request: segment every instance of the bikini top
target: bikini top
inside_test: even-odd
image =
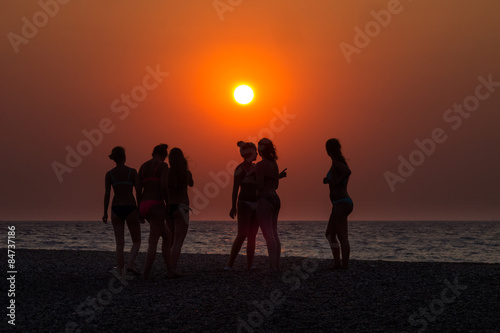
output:
[[[172,173],[172,177],[170,176],[170,172],[172,172],[172,167],[169,172],[168,183],[168,187],[169,189],[176,188],[183,188],[188,186],[190,176],[190,172],[188,169],[185,175],[186,182],[184,183],[181,181],[182,177],[178,178],[174,175]]]
[[[242,163],[241,166],[245,172],[245,174],[242,180],[242,183],[249,184],[253,184],[257,181],[256,180],[255,170],[247,170],[246,168]],[[252,172],[253,171],[255,172]]]
[[[154,181],[159,182],[161,181],[160,177],[150,177],[149,178],[145,178],[143,179],[143,183],[145,181]],[[162,163],[163,162],[158,162],[158,163],[154,169],[153,174],[154,175],[155,175],[158,168]],[[143,178],[144,176],[144,169],[141,170]]]
[[[132,181],[131,180],[131,172],[132,168],[129,168],[129,170],[128,177],[126,181],[115,181],[114,177],[111,171],[109,172],[111,177],[112,181],[111,185],[114,187],[118,185],[128,185],[132,186],[134,185]]]
[[[347,185],[349,177],[349,175],[348,175],[343,179],[339,180],[335,185],[340,184]],[[332,178],[331,169],[330,169],[327,174],[326,177],[329,180],[327,181],[331,181]]]

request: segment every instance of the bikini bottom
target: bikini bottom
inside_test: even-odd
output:
[[[129,215],[131,213],[138,207],[134,205],[117,205],[111,207],[111,211],[116,215],[123,221],[126,220],[126,219]]]
[[[351,198],[349,197],[344,197],[339,199],[333,200],[331,200],[335,213],[337,209],[337,205],[343,202],[347,203],[350,205],[350,209],[347,215],[348,215],[352,212],[353,206],[353,202]]]
[[[140,210],[140,214],[144,217],[149,217],[149,213],[152,207],[153,207],[159,204],[163,205],[163,201],[159,200],[143,200],[145,201],[141,201],[139,209]]]
[[[278,211],[279,210],[281,206],[281,202],[279,196],[276,194],[271,193],[269,194],[263,194],[259,196],[259,200],[264,200],[270,203],[273,207],[275,211]]]
[[[192,210],[188,205],[181,203],[179,204],[171,204],[169,205],[168,214],[172,217],[173,217],[176,211],[180,211],[182,216],[185,217],[185,214],[189,214],[189,211],[193,211]],[[184,218],[184,221],[186,222],[189,220],[186,218]]]

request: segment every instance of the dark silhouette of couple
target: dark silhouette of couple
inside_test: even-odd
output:
[[[235,168],[232,196],[232,207],[229,215],[233,219],[237,214],[238,220],[238,233],[232,247],[226,270],[231,270],[237,255],[246,237],[247,239],[247,264],[249,269],[253,268],[256,235],[260,226],[266,242],[270,261],[270,271],[278,271],[281,251],[281,245],[278,235],[277,225],[281,201],[276,191],[279,186],[279,179],[286,176],[286,168],[280,174],[276,160],[278,159],[276,149],[271,140],[264,138],[258,142],[258,153],[263,159],[256,164],[252,163],[257,159],[257,148],[254,143],[239,141],[238,145],[241,155],[245,160]]]

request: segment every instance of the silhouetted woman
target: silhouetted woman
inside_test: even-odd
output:
[[[258,150],[259,154],[263,159],[256,164],[256,178],[258,194],[257,216],[261,230],[266,241],[267,245],[270,262],[270,267],[271,271],[278,271],[281,252],[281,246],[278,234],[277,226],[278,216],[281,205],[280,199],[276,191],[279,185],[279,179],[286,176],[285,170],[280,174],[276,160],[277,160],[276,149],[271,140],[264,138],[258,142]]]
[[[116,167],[106,173],[105,180],[104,214],[102,218],[103,223],[107,223],[108,217],[108,210],[110,198],[111,187],[113,187],[114,195],[111,208],[111,220],[114,232],[116,244],[116,257],[120,276],[124,274],[124,226],[126,221],[132,240],[133,244],[129,255],[129,259],[126,270],[138,275],[140,273],[134,268],[134,263],[140,247],[141,241],[141,235],[139,214],[133,192],[133,188],[135,187],[137,197],[140,199],[140,192],[137,186],[137,171],[125,165],[126,158],[125,151],[123,147],[118,146],[113,148],[109,158],[116,162]]]
[[[325,235],[331,246],[334,262],[333,269],[347,269],[348,267],[350,252],[350,246],[348,238],[348,223],[347,218],[353,209],[353,202],[347,191],[347,186],[351,172],[341,151],[341,145],[337,139],[329,139],[326,143],[326,148],[327,154],[332,158],[332,165],[327,175],[323,180],[323,184],[329,184],[330,195],[330,199],[332,203],[332,210]]]
[[[189,200],[187,188],[194,185],[192,174],[189,170],[187,161],[181,149],[177,148],[172,148],[169,157],[170,168],[168,174],[168,194],[169,202],[167,224],[173,237],[172,250],[171,248],[172,264],[174,270],[177,270],[178,261],[180,256],[182,246],[188,231],[189,219]]]
[[[167,275],[172,278],[175,274],[171,262],[170,249],[171,245],[171,236],[168,231],[165,221],[166,213],[166,202],[168,202],[167,187],[167,183],[168,165],[164,162],[168,154],[167,151],[168,146],[165,143],[155,146],[152,154],[152,158],[140,166],[139,175],[139,190],[142,191],[142,199],[139,204],[140,214],[144,218],[150,223],[150,232],[148,242],[148,246],[143,275],[148,280],[150,271],[156,255],[157,245],[159,238],[162,237],[162,253],[167,269]]]
[[[257,195],[256,172],[256,167],[253,161],[255,161],[257,156],[257,151],[255,143],[239,141],[237,144],[240,149],[240,153],[243,158],[243,162],[237,166],[234,172],[234,178],[232,196],[232,207],[229,214],[233,220],[237,214],[238,224],[238,232],[232,246],[229,260],[225,269],[230,271],[233,266],[237,256],[245,239],[247,239],[247,265],[248,269],[252,269],[255,250],[256,235],[259,227],[257,219]]]

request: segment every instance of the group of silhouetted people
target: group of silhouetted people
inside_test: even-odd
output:
[[[166,144],[161,144],[153,148],[152,158],[141,165],[139,172],[132,168],[125,166],[126,157],[124,147],[115,147],[109,156],[116,164],[115,168],[106,173],[105,184],[104,215],[102,219],[106,223],[110,196],[110,190],[113,186],[114,196],[111,208],[111,218],[115,235],[118,267],[120,274],[124,274],[124,222],[126,221],[132,237],[133,244],[126,270],[135,274],[141,274],[134,268],[134,262],[140,246],[140,222],[147,220],[150,224],[150,231],[147,254],[143,272],[145,278],[149,278],[149,273],[155,258],[159,238],[162,237],[162,253],[167,269],[167,276],[172,277],[177,275],[176,270],[183,243],[188,230],[189,218],[189,200],[187,187],[194,184],[191,172],[189,171],[187,161],[181,149],[173,148],[168,155]],[[134,187],[136,192],[137,204],[133,194]],[[169,156],[169,166],[164,160]]]
[[[127,271],[137,275],[141,274],[133,265],[141,244],[141,231],[140,224],[148,221],[150,225],[148,248],[143,273],[144,278],[148,279],[155,257],[159,238],[162,237],[162,254],[167,270],[167,277],[181,276],[177,269],[181,249],[188,230],[190,209],[189,205],[188,188],[194,185],[193,176],[189,170],[187,161],[181,149],[173,148],[168,155],[166,144],[160,144],[153,148],[152,158],[141,165],[139,172],[125,165],[126,157],[124,147],[114,147],[109,157],[116,163],[116,167],[106,173],[105,183],[104,213],[102,220],[107,223],[111,186],[114,192],[111,208],[111,219],[115,235],[117,260],[119,273],[123,274]],[[237,143],[244,161],[235,168],[230,217],[238,219],[238,232],[231,249],[230,257],[225,270],[231,270],[244,241],[247,240],[247,269],[253,269],[256,238],[259,226],[266,241],[270,263],[269,271],[279,271],[281,245],[278,235],[278,219],[281,203],[277,191],[280,179],[287,176],[286,169],[280,172],[278,166],[276,149],[271,140],[264,138],[258,142],[258,148],[254,143],[241,141]],[[332,210],[326,232],[326,237],[330,244],[334,260],[333,269],[347,269],[350,252],[347,217],[352,212],[353,203],[347,192],[347,185],[351,172],[342,153],[338,139],[329,139],[326,144],[326,149],[333,163],[322,183],[329,185]],[[126,221],[133,243],[126,268],[124,261],[124,227]],[[256,164],[257,154],[262,158]],[[132,194],[135,187],[136,199]],[[169,165],[164,161],[168,157]]]

